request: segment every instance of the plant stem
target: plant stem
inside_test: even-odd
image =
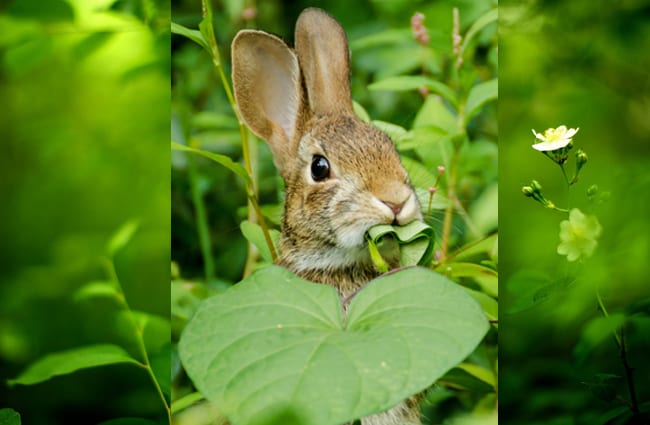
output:
[[[625,370],[627,382],[631,400],[631,409],[635,416],[640,413],[635,387],[633,376],[633,372],[627,360],[627,354],[625,341],[624,326],[621,328],[620,349],[620,353],[623,366]]]
[[[443,227],[441,245],[441,263],[445,263],[449,247],[449,242],[453,218],[453,213],[456,196],[455,188],[456,188],[457,171],[458,155],[459,149],[454,148],[454,150],[450,166],[447,191],[448,205],[446,209],[443,223]]]
[[[138,351],[142,358],[143,363],[142,367],[146,370],[164,406],[167,416],[169,425],[171,422],[171,409],[156,377],[153,371],[143,338],[143,330],[138,325],[126,298],[124,291],[116,271],[113,258],[106,258],[106,264],[108,273],[111,279],[116,284],[116,288],[120,294],[119,301],[127,312],[127,316],[135,334]]]
[[[215,266],[212,254],[212,245],[204,200],[199,188],[198,179],[198,172],[194,161],[191,155],[186,155],[188,163],[188,170],[190,183],[191,193],[196,215],[196,223],[204,266],[204,272],[206,283],[215,279]]]
[[[229,82],[225,74],[220,58],[219,48],[216,41],[212,24],[212,13],[210,4],[207,0],[202,0],[203,17],[207,25],[206,33],[208,33],[207,38],[211,48],[213,63],[217,71],[231,108],[238,122],[240,136],[242,143],[242,154],[244,163],[244,167],[251,179],[246,188],[249,201],[248,206],[248,219],[252,222],[258,222],[263,232],[265,240],[270,250],[273,259],[277,260],[277,253],[274,247],[264,218],[261,212],[257,198],[257,192],[251,158],[248,134],[245,124],[241,117]],[[244,276],[251,271],[252,264],[250,260],[254,248],[250,240],[248,243],[248,258],[244,273]],[[252,214],[251,207],[255,211],[255,215]]]

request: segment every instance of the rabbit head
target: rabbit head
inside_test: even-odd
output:
[[[422,217],[418,201],[396,151],[388,136],[355,116],[350,92],[348,43],[343,29],[331,16],[319,9],[305,9],[296,23],[295,50],[288,47],[280,38],[262,31],[244,30],[239,32],[232,44],[233,81],[236,99],[242,119],[256,135],[268,142],[277,168],[285,181],[286,189],[285,212],[280,243],[281,263],[304,277],[311,270],[330,271],[372,266],[365,244],[365,232],[376,224],[405,224]]]

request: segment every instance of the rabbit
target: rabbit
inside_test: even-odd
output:
[[[365,237],[367,229],[379,224],[405,225],[422,217],[420,204],[390,137],[359,119],[354,113],[350,90],[348,42],[343,29],[334,18],[320,9],[308,8],[298,18],[295,31],[295,51],[278,37],[259,30],[241,30],[232,42],[232,74],[235,97],[242,120],[258,136],[269,144],[275,165],[285,182],[286,192],[284,213],[279,244],[280,255],[277,262],[306,280],[334,286],[344,300],[380,274],[371,261]],[[364,425],[420,424],[416,399],[410,399],[388,411],[361,419]],[[395,255],[388,262],[395,266],[398,259]]]

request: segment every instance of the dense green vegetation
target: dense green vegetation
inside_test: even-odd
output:
[[[194,2],[176,2],[173,7],[173,37],[172,166],[172,254],[173,266],[172,301],[173,337],[177,341],[202,299],[217,294],[209,305],[219,305],[219,299],[232,300],[256,281],[264,291],[263,274],[254,274],[234,292],[228,288],[270,261],[272,248],[266,245],[257,205],[271,234],[277,234],[282,212],[283,188],[265,143],[255,139],[237,120],[229,94],[229,43],[240,28],[259,28],[279,34],[291,43],[295,18],[306,6],[317,6],[329,12],[344,26],[351,44],[352,94],[358,115],[391,135],[420,197],[426,220],[436,230],[436,257],[429,267],[450,277],[481,304],[487,318],[497,318],[496,193],[496,98],[497,90],[496,9],[492,2],[429,4],[414,5],[407,2],[328,2],[288,4],[267,2],[245,8],[241,2],[213,2],[213,15],[204,17]],[[425,421],[435,423],[444,420],[496,423],[496,325],[484,341],[465,362],[448,372],[427,393],[422,405]],[[184,365],[175,357],[173,367],[172,408],[179,423],[206,423],[226,412],[242,419],[244,410],[195,402],[205,396],[220,400],[219,384],[198,373],[194,382],[209,394],[197,394],[183,366],[196,369],[196,363],[211,364],[200,352],[210,353],[192,337],[193,345],[185,341],[181,355]],[[191,335],[200,335],[206,324],[230,327],[233,323],[219,319],[219,308],[207,313],[203,307],[200,325],[192,323]]]
[[[1,3],[0,12],[0,82],[2,150],[0,157],[0,265],[0,396],[2,407],[12,407],[26,424],[98,423],[124,417],[141,418],[141,423],[167,422],[169,335],[169,294],[168,290],[169,252],[169,5],[162,1],[99,0],[95,1],[18,1]]]
[[[504,1],[500,3],[500,91],[499,106],[500,170],[501,286],[505,291],[501,300],[500,370],[501,422],[516,424],[601,424],[648,423],[650,392],[647,356],[650,336],[648,268],[650,202],[648,119],[650,59],[646,53],[650,47],[647,1],[607,2]],[[571,262],[556,252],[560,239],[560,222],[568,219],[567,213],[543,208],[520,191],[535,178],[541,185],[544,196],[562,208],[577,208],[598,220],[601,230],[594,253]],[[535,141],[531,128],[539,132],[562,125],[578,129],[567,165],[567,175],[572,178],[575,149],[582,148],[589,158],[569,191],[558,166],[530,147]],[[597,236],[597,226],[585,227],[587,238]]]

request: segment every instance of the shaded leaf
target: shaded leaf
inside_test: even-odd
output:
[[[184,366],[196,386],[207,398],[223,407],[233,424],[246,424],[268,417],[268,413],[286,409],[312,425],[341,423],[389,408],[405,398],[427,387],[472,352],[487,331],[488,324],[480,308],[464,289],[443,276],[422,268],[411,268],[383,276],[368,284],[353,298],[344,323],[337,291],[333,287],[307,282],[278,266],[269,266],[255,273],[226,292],[205,300],[182,334],[179,350]]]
[[[56,376],[68,374],[82,369],[120,363],[131,363],[141,365],[138,361],[128,355],[126,351],[119,346],[106,344],[82,347],[60,352],[49,354],[32,364],[22,373],[15,379],[8,380],[9,385],[30,385],[42,382],[50,379]]]
[[[614,336],[626,321],[624,314],[617,313],[604,317],[597,317],[589,321],[583,328],[578,342],[574,348],[574,355],[579,362],[584,361],[587,356],[605,340],[610,340],[614,343]]]
[[[171,24],[171,33],[181,35],[193,41],[202,47],[207,51],[211,53],[210,47],[200,31],[196,30],[192,30],[181,25],[173,22]]]
[[[21,421],[20,414],[14,410],[10,408],[2,408],[0,411],[0,424],[5,425],[20,425]]]
[[[471,89],[466,102],[466,111],[465,122],[469,121],[471,117],[477,113],[483,105],[498,98],[498,79],[493,79],[476,85]]]

